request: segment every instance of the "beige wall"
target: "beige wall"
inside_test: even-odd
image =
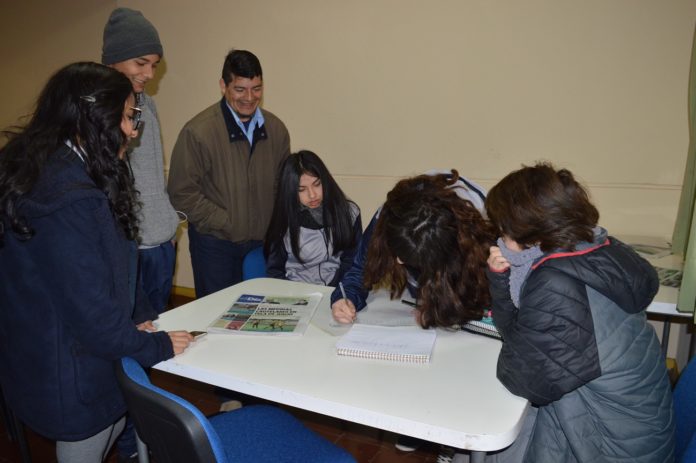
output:
[[[101,40],[104,23],[117,2],[109,0],[71,0],[67,1],[33,0],[14,1],[0,0],[0,49],[2,102],[0,106],[0,127],[4,128],[17,122],[18,118],[32,112],[35,99],[51,73],[70,62],[84,60],[100,60]]]
[[[452,167],[488,187],[520,164],[546,159],[571,169],[588,185],[602,215],[601,222],[613,232],[671,236],[688,141],[686,99],[690,50],[696,17],[696,2],[643,0],[537,1],[444,0],[429,2],[410,0],[257,0],[253,2],[158,0],[128,1],[73,0],[60,2],[34,0],[27,2],[1,2],[0,50],[4,65],[0,80],[4,93],[0,116],[3,127],[25,113],[50,72],[66,62],[99,57],[103,24],[114,5],[138,8],[157,26],[166,51],[158,82],[149,88],[159,107],[167,158],[183,123],[219,97],[218,79],[224,55],[230,47],[251,49],[261,58],[266,82],[265,107],[282,118],[290,130],[293,149],[308,148],[319,152],[348,194],[361,205],[366,222],[397,178],[432,168]],[[193,286],[185,233],[180,248],[176,285]]]

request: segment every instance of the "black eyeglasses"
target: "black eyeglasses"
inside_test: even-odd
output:
[[[141,121],[142,113],[142,109],[137,107],[130,107],[130,108],[133,112],[132,114],[128,116],[128,118],[131,122],[133,131],[138,130]]]

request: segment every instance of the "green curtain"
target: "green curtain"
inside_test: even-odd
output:
[[[677,306],[680,311],[694,311],[696,300],[696,220],[694,216],[696,197],[696,30],[695,30],[692,47],[692,53],[689,79],[688,104],[689,146],[677,218],[672,239],[672,247],[673,253],[684,256],[684,273]]]

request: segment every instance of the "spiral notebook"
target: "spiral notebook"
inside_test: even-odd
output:
[[[480,320],[473,320],[461,325],[461,329],[471,332],[479,334],[497,339],[502,340],[502,337],[498,331],[493,321],[490,311]]]
[[[395,327],[354,324],[350,329],[336,344],[336,350],[338,355],[381,360],[414,363],[429,363],[436,339],[436,330],[425,330],[419,327]]]

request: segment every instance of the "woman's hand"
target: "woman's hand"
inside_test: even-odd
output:
[[[137,325],[136,326],[138,330],[142,331],[153,332],[158,331],[151,320],[148,320],[144,322]]]
[[[172,344],[173,350],[175,355],[178,355],[184,352],[184,351],[189,345],[193,340],[193,336],[189,332],[185,331],[171,331],[167,333]]]
[[[349,324],[354,322],[356,318],[356,310],[354,304],[348,299],[343,299],[343,298],[336,301],[332,306],[332,314],[334,319],[338,322],[344,324]]]
[[[489,250],[490,253],[487,262],[491,271],[498,273],[505,272],[511,265],[503,255],[499,247],[495,246],[491,246]]]

